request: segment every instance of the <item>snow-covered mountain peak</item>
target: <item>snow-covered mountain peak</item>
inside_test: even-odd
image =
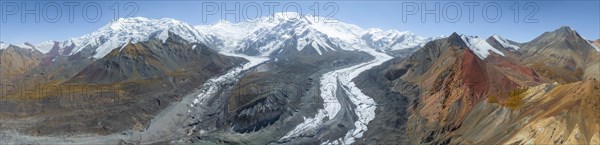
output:
[[[205,32],[209,34],[221,39],[223,44],[220,51],[234,52],[245,51],[248,49],[254,49],[259,52],[253,50],[254,55],[267,55],[283,47],[293,39],[297,44],[296,50],[300,51],[306,46],[315,42],[314,46],[327,47],[322,50],[335,50],[336,46],[330,46],[334,43],[343,46],[339,48],[356,49],[354,44],[360,43],[360,39],[363,29],[358,26],[335,21],[331,21],[321,17],[309,15],[303,15],[293,12],[281,12],[275,14],[245,21],[237,23],[233,23],[226,21],[220,21],[212,25],[196,26],[197,31]]]
[[[18,47],[22,49],[26,49],[32,51],[36,50],[44,54],[49,52],[54,47],[55,43],[58,43],[55,41],[44,41],[36,45],[31,44],[27,42],[20,44],[10,44],[2,42],[0,42],[0,49],[5,49],[9,47],[11,45]],[[60,43],[59,44],[60,46]]]
[[[265,16],[255,19],[248,20],[247,22],[268,23],[278,24],[279,23],[290,22],[294,22],[315,23],[319,23],[324,22],[325,18],[312,15],[301,15],[300,13],[294,12],[278,12],[268,16]]]
[[[299,51],[303,50],[306,46],[310,45],[321,55],[323,51],[336,50],[337,46],[331,46],[333,40],[326,34],[311,25],[312,24],[305,21],[299,21],[286,19],[285,21],[282,21],[273,27],[265,26],[253,32],[243,39],[239,45],[241,50],[235,50],[238,51],[250,51],[259,55],[267,56],[273,54],[277,49],[279,53],[284,47],[288,47],[293,42],[295,42],[295,49]]]
[[[5,49],[10,45],[3,42],[0,42],[0,50]]]
[[[165,42],[168,38],[170,33],[177,35],[188,41],[203,43],[222,52],[237,53],[244,53],[250,55],[258,55],[269,56],[278,49],[280,53],[283,48],[295,48],[297,52],[307,48],[315,49],[316,54],[321,54],[328,51],[343,50],[379,49],[384,51],[391,50],[396,50],[421,46],[431,39],[421,37],[406,31],[404,32],[393,30],[369,29],[367,30],[355,25],[312,15],[303,15],[293,12],[283,12],[235,23],[222,20],[210,25],[191,26],[184,22],[169,18],[151,19],[142,17],[120,18],[113,21],[93,32],[76,38],[72,38],[62,42],[47,41],[32,47],[46,54],[58,43],[58,54],[65,55],[72,55],[83,52],[84,56],[90,56],[97,59],[101,58],[115,49],[119,49],[129,43],[135,43],[157,38]],[[309,51],[304,53],[313,53]]]
[[[385,41],[389,41],[396,38],[404,36],[415,35],[407,31],[402,31],[402,32],[395,30],[387,30],[385,31],[381,29],[377,28],[369,28],[371,29],[367,29],[361,36],[370,37],[368,38],[374,41],[381,41],[379,40]],[[381,40],[383,39],[388,39],[386,40]]]
[[[396,35],[413,34],[408,31],[400,31],[392,29],[390,30],[383,30],[379,28],[370,28],[365,31],[365,34],[379,34],[392,35]]]
[[[56,41],[44,41],[40,43],[36,45],[35,44],[35,49],[36,49],[41,52],[44,53],[44,54],[49,52],[54,48]],[[60,46],[60,43],[59,44]]]
[[[472,52],[476,54],[479,58],[483,60],[489,56],[491,50],[493,52],[501,55],[504,56],[504,54],[500,51],[494,48],[487,42],[483,39],[479,38],[478,36],[474,36],[460,35],[461,38],[467,46],[468,48],[472,50]]]
[[[437,38],[427,38],[419,36],[407,31],[387,30],[386,31],[376,28],[372,28],[366,30],[361,37],[370,47],[381,50],[398,50],[402,49],[413,48],[423,46],[427,42]]]
[[[104,26],[96,31],[78,38],[73,38],[63,43],[63,47],[74,45],[75,47],[70,55],[75,54],[81,51],[85,48],[96,48],[92,51],[95,52],[93,58],[102,58],[111,51],[128,43],[136,43],[150,39],[148,36],[159,31],[165,33],[169,31],[174,33],[191,42],[204,42],[206,43],[212,41],[212,40],[199,33],[194,27],[183,22],[168,18],[158,19],[151,19],[140,17],[136,17],[132,18],[120,18]],[[168,37],[161,37],[162,35],[156,35],[165,41]]]
[[[30,51],[34,51],[36,50],[34,45],[31,44],[27,42],[20,44],[12,44],[1,42],[0,43],[0,50],[5,49],[12,45],[14,48],[15,46],[21,49],[29,50]]]
[[[427,38],[421,37],[407,31],[372,29],[364,29],[356,25],[344,23],[340,21],[312,15],[301,15],[295,12],[282,12],[271,15],[236,23],[225,21],[220,21],[211,25],[195,26],[199,31],[208,33],[219,38],[222,42],[222,46],[219,51],[234,52],[246,52],[255,55],[268,55],[285,46],[285,43],[296,42],[296,48],[299,52],[307,46],[320,46],[314,49],[331,50],[341,49],[348,50],[373,49],[377,49],[385,51],[392,50],[397,50],[409,48],[417,48],[436,38]]]
[[[492,37],[501,45],[503,46],[501,47],[507,48],[511,48],[515,50],[517,50],[521,48],[517,46],[512,44],[506,39],[498,35],[493,35]]]

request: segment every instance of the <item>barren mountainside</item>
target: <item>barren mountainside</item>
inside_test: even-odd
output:
[[[407,109],[409,113],[406,125],[406,133],[413,144],[598,144],[599,123],[597,115],[599,99],[597,75],[589,75],[589,73],[598,73],[598,51],[573,30],[567,27],[562,27],[555,31],[545,33],[532,41],[521,44],[507,41],[520,49],[507,49],[505,44],[492,37],[487,40],[494,47],[503,52],[504,56],[492,52],[486,59],[478,58],[474,51],[459,39],[459,35],[453,34],[446,38],[432,41],[406,59],[396,61],[380,70],[395,85],[390,86],[391,91],[416,98]]]

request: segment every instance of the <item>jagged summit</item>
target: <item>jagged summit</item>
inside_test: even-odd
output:
[[[467,47],[467,46],[463,40],[462,41],[461,35],[457,34],[459,33],[454,32],[448,36],[446,41],[450,44],[452,44],[460,46]]]
[[[212,41],[212,40],[194,29],[191,25],[177,20],[168,18],[158,19],[150,19],[142,17],[134,17],[132,18],[120,18],[102,27],[96,31],[86,35],[77,38],[73,38],[63,42],[62,48],[71,46],[75,47],[71,50],[70,56],[79,52],[85,49],[89,49],[94,54],[93,57],[99,59],[114,49],[118,48],[128,43],[135,43],[148,40],[150,36],[167,36],[165,35],[150,35],[157,32],[165,32],[170,31],[191,42],[199,42],[208,43]]]
[[[292,46],[285,46],[285,44],[296,43],[295,51],[300,51],[314,42],[320,44],[314,44],[325,47],[324,50],[332,50],[333,46],[328,46],[330,41],[339,45],[350,44],[355,44],[359,43],[359,36],[363,29],[355,25],[347,24],[340,22],[328,23],[327,19],[321,17],[309,15],[300,15],[294,12],[283,12],[244,21],[238,23],[234,23],[227,21],[220,21],[212,25],[196,26],[199,31],[206,32],[219,38],[222,40],[221,51],[232,52],[241,52],[251,55],[269,55],[282,48]],[[317,51],[321,51],[319,48]]]
[[[490,51],[497,54],[504,56],[504,54],[500,51],[491,46],[485,39],[482,39],[477,36],[470,36],[454,32],[446,39],[447,43],[460,46],[462,47],[466,47],[468,48],[481,59],[483,60],[487,58],[490,54]]]
[[[568,26],[562,26],[560,27],[556,30],[553,32],[561,32],[572,33],[576,33],[576,31],[570,27]]]
[[[286,52],[281,48],[296,48],[289,51],[302,51],[306,48],[313,48],[319,54],[338,49],[349,50],[366,49],[376,49],[385,51],[419,47],[425,43],[436,38],[427,38],[421,37],[407,31],[388,30],[384,31],[380,29],[364,29],[356,25],[344,23],[339,21],[311,15],[303,15],[293,12],[282,12],[271,15],[248,20],[238,23],[234,23],[227,21],[220,21],[212,25],[196,26],[199,31],[206,32],[222,40],[220,51],[241,52],[250,55],[262,55],[267,56]]]
[[[565,49],[565,48],[581,50],[585,52],[589,50],[594,50],[600,53],[600,49],[599,49],[582,36],[576,31],[570,27],[566,26],[563,26],[553,31],[546,32],[531,41],[526,43],[527,48],[529,52],[534,52],[556,49]]]
[[[141,17],[123,18],[116,19],[91,33],[64,41],[45,41],[37,45],[29,46],[38,50],[43,53],[48,53],[56,49],[56,54],[69,56],[76,55],[80,57],[89,57],[97,59],[101,58],[113,50],[122,48],[125,44],[143,42],[155,37],[165,41],[168,37],[168,33],[171,32],[190,42],[202,43],[219,51],[235,53],[243,53],[249,55],[257,55],[268,56],[281,53],[304,53],[320,55],[331,51],[342,50],[379,49],[377,50],[387,51],[421,47],[425,43],[436,38],[425,38],[406,31],[371,29],[364,29],[355,25],[312,15],[303,15],[293,12],[282,12],[237,23],[222,20],[210,25],[192,26],[184,22],[169,18],[153,19]],[[9,44],[3,44],[3,49]],[[313,48],[304,51],[305,48]]]

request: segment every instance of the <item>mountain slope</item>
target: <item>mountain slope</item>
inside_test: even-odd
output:
[[[12,80],[17,78],[32,70],[41,62],[41,58],[43,57],[42,53],[36,50],[28,48],[22,48],[18,46],[12,45],[7,45],[6,47],[0,50],[0,77],[3,79],[0,83],[13,82]]]
[[[47,65],[38,64],[25,65],[21,64],[17,66],[29,66],[34,67],[29,72],[42,75],[23,77],[18,80],[24,88],[16,90],[2,89],[2,93],[7,100],[0,103],[0,113],[2,119],[17,120],[27,120],[40,123],[26,125],[10,121],[0,126],[2,130],[13,127],[21,128],[21,133],[32,135],[62,135],[89,134],[104,135],[129,130],[139,131],[144,129],[154,115],[175,102],[179,102],[182,97],[199,88],[210,77],[221,74],[245,61],[241,59],[222,55],[201,43],[191,43],[174,33],[170,33],[165,40],[156,37],[140,42],[127,44],[121,49],[115,49],[105,56],[97,59],[58,55]],[[12,55],[13,45],[8,48],[0,50],[3,55]],[[5,57],[0,58],[21,61],[20,57]],[[14,103],[20,100],[34,101],[28,102]],[[56,46],[48,55],[53,52],[58,53]],[[42,54],[36,51],[39,55],[37,63],[41,59]],[[12,66],[4,64],[4,59],[1,66]],[[55,102],[47,102],[54,98]],[[52,76],[61,75],[61,77],[48,77]]]
[[[584,72],[587,68],[588,58],[593,59],[592,55],[598,53],[592,45],[575,31],[569,27],[564,26],[554,31],[544,33],[533,40],[524,44],[520,50],[524,53],[521,57],[523,63],[535,69],[546,79],[563,83],[579,81],[584,80]]]
[[[180,70],[191,70],[194,68],[204,68],[195,71],[203,76],[206,70],[208,74],[215,73],[221,73],[225,71],[223,62],[229,62],[233,60],[224,60],[215,52],[208,47],[200,43],[189,43],[184,39],[173,33],[169,33],[167,40],[155,39],[151,39],[147,41],[133,44],[131,43],[126,44],[122,49],[116,49],[105,56],[89,65],[69,81],[76,82],[99,83],[107,83],[128,80],[148,79],[156,77],[163,77],[172,72]]]
[[[561,28],[553,32],[546,33],[534,40],[521,45],[493,35],[485,41],[472,37],[465,39],[464,35],[453,34],[446,38],[432,41],[406,59],[397,59],[375,70],[384,75],[387,80],[376,79],[373,83],[382,82],[389,85],[389,93],[394,93],[414,99],[407,109],[409,115],[406,121],[406,134],[412,144],[495,144],[532,143],[537,144],[562,143],[587,144],[596,142],[599,124],[595,112],[583,110],[593,110],[598,107],[598,81],[585,74],[590,73],[597,74],[598,70],[585,69],[580,75],[588,76],[587,78],[574,79],[572,83],[556,83],[532,64],[548,62],[539,58],[549,56],[564,59],[548,60],[558,63],[565,59],[583,58],[580,67],[593,68],[600,61],[596,58],[597,52],[573,30]],[[549,70],[563,70],[565,65],[554,66],[547,65]],[[548,54],[555,51],[571,52],[560,56],[556,53]],[[395,112],[383,109],[381,113],[389,114]],[[390,104],[394,107],[403,108],[403,103],[398,105]],[[379,141],[385,141],[390,139],[380,137]],[[398,116],[398,121],[403,122],[402,117]],[[541,41],[548,42],[544,46]],[[395,134],[401,131],[389,132]],[[555,132],[544,131],[549,129]],[[539,57],[534,59],[527,57]]]

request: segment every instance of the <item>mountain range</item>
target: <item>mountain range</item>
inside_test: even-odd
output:
[[[108,144],[130,143],[139,144],[204,144],[215,143],[238,144],[594,144],[600,143],[600,85],[600,40],[592,41],[584,38],[567,25],[545,33],[528,42],[516,42],[498,35],[485,38],[455,33],[446,36],[427,38],[405,31],[365,28],[320,17],[293,13],[277,13],[273,15],[236,23],[222,21],[209,25],[193,26],[175,19],[122,18],[105,25],[92,33],[62,41],[46,41],[36,45],[26,43],[19,45],[0,43],[0,76],[2,85],[0,107],[0,135],[3,139],[2,143],[85,143]]]

